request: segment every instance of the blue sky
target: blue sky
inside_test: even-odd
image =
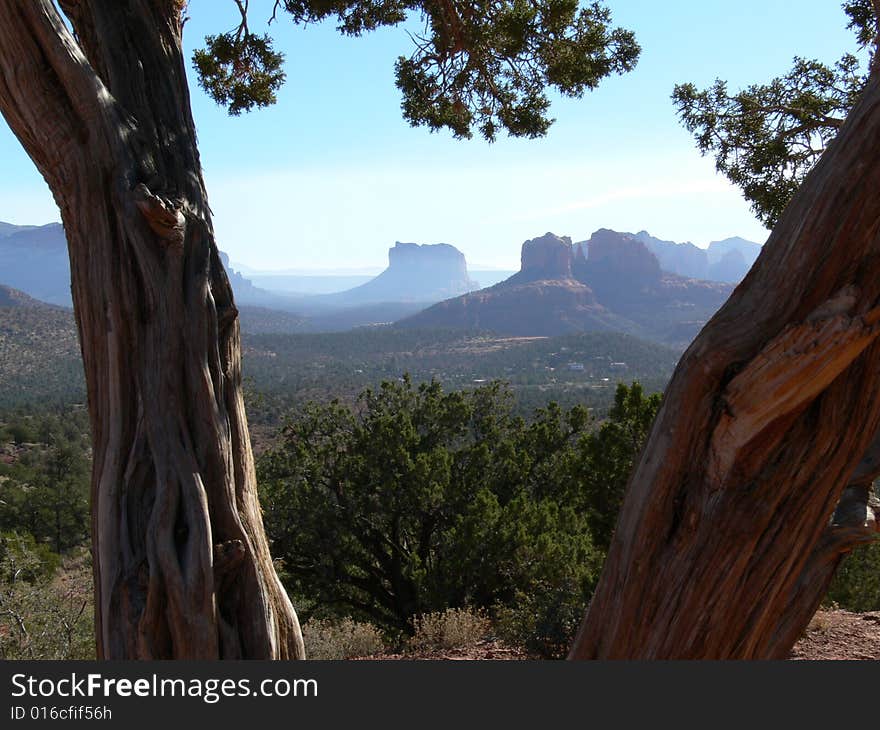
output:
[[[582,240],[599,227],[636,231],[644,229],[659,237],[702,245],[734,234],[762,242],[767,235],[737,191],[715,172],[712,159],[699,156],[688,133],[678,123],[669,96],[675,82],[692,81],[704,87],[720,76],[736,87],[764,81],[787,70],[795,54],[832,62],[855,45],[837,0],[740,0],[736,3],[686,0],[609,0],[615,23],[634,30],[643,50],[635,72],[606,80],[598,90],[580,100],[554,99],[552,115],[558,120],[542,140],[454,141],[448,133],[410,127],[402,120],[392,71],[396,56],[409,53],[410,40],[399,27],[360,38],[341,38],[331,23],[302,29],[280,17],[271,29],[286,57],[287,82],[275,107],[234,118],[219,110],[190,79],[202,159],[220,246],[236,261],[257,269],[380,269],[387,263],[387,250],[396,240],[454,244],[466,254],[470,267],[517,268],[521,241],[550,231]],[[47,187],[5,124],[0,123],[0,220],[25,225],[60,220]],[[237,25],[233,0],[192,0],[185,35],[188,56],[205,36]],[[252,0],[253,31],[268,14],[272,0]]]

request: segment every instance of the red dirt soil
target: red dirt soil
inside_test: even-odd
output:
[[[880,612],[858,614],[837,609],[818,611],[808,626],[804,636],[794,647],[790,658],[797,660],[880,660]]]
[[[804,634],[793,649],[790,658],[794,660],[880,660],[880,612],[857,614],[838,609],[818,610]],[[387,653],[370,656],[362,659],[385,660],[522,660],[531,658],[523,651],[508,648],[496,641],[482,641],[469,648],[400,654]]]

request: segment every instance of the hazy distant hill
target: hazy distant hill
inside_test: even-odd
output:
[[[220,256],[230,281],[237,305],[250,306],[256,308],[291,313],[297,313],[297,300],[289,295],[269,291],[256,286],[253,282],[231,267],[228,255],[221,251]]]
[[[453,247],[445,244],[422,246],[415,244],[398,244],[389,251],[390,266],[382,274],[353,289],[328,296],[297,296],[260,287],[232,267],[226,254],[220,253],[242,315],[243,328],[253,332],[340,331],[355,327],[389,323],[418,311],[428,304],[477,286],[468,278],[464,256]],[[39,300],[66,307],[71,306],[69,261],[63,227],[56,223],[40,226],[17,226],[0,222],[0,283],[18,289]]]
[[[302,331],[307,332],[343,332],[355,328],[380,326],[389,324],[423,310],[426,305],[421,302],[382,302],[378,303],[368,303],[357,306],[337,308],[332,308],[322,311],[310,312]]]
[[[22,230],[31,229],[36,228],[36,226],[18,226],[0,221],[0,238]]]
[[[306,331],[307,320],[303,317],[294,313],[267,308],[247,305],[238,305],[240,325],[242,333],[290,333]]]
[[[61,224],[55,223],[42,226],[16,226],[6,223],[0,223],[0,283],[18,289],[39,300],[62,306],[71,307],[70,274],[66,239]],[[238,303],[289,311],[294,307],[290,299],[258,288],[228,266],[228,256],[220,252],[226,268]]]
[[[71,306],[69,260],[62,224],[53,223],[42,226],[15,226],[3,223],[0,232],[0,283],[20,290],[39,300],[62,306]]]
[[[50,306],[45,303],[39,301],[19,290],[0,284],[0,307],[22,307],[33,308]]]
[[[728,284],[691,279],[663,271],[658,260],[637,237],[603,229],[595,232],[589,241],[573,246],[570,239],[549,234],[523,243],[520,272],[495,286],[440,303],[397,324],[406,327],[427,327],[484,328],[500,333],[522,336],[556,335],[564,332],[613,330],[679,346],[688,343],[728,296],[732,288]]]
[[[570,257],[566,272],[544,266],[540,259],[550,251],[540,242],[527,252],[520,272],[489,288],[475,291],[478,284],[470,278],[463,253],[448,244],[422,245],[398,242],[389,251],[389,266],[383,273],[353,288],[332,294],[301,296],[264,289],[231,267],[227,256],[221,253],[243,318],[243,327],[254,332],[306,332],[335,331],[399,321],[436,302],[446,300],[415,323],[518,333],[563,334],[569,332],[615,330],[666,342],[686,342],[727,295],[711,284],[675,279],[675,271],[707,271],[705,278],[736,282],[761,250],[759,245],[737,238],[713,243],[706,252],[688,244],[658,241],[644,232],[636,235],[609,233],[631,242],[617,249],[618,259],[633,240],[645,245],[623,267],[609,269],[593,255],[583,264],[576,257],[588,258],[590,242],[573,245],[565,238],[563,258]],[[19,226],[3,223],[0,227],[0,283],[20,290],[41,301],[69,307],[71,303],[67,247],[61,225]],[[666,271],[634,288],[635,265]],[[659,251],[652,258],[645,246]],[[244,307],[253,307],[245,318]]]
[[[290,274],[263,272],[252,274],[244,272],[247,276],[256,286],[269,291],[289,295],[304,296],[336,293],[359,286],[373,279],[374,275],[358,274],[347,275],[343,274]]]
[[[644,243],[648,249],[656,256],[662,269],[685,277],[736,284],[742,279],[751,267],[763,248],[760,244],[736,237],[710,243],[707,249],[700,248],[691,243],[678,243],[655,238],[645,231],[641,231],[633,236]]]
[[[82,403],[86,399],[81,358],[73,314],[70,310],[36,301],[21,292],[0,285],[0,408],[23,405],[38,401],[42,403]]]
[[[464,255],[453,246],[446,244],[421,244],[397,242],[389,251],[389,265],[382,273],[355,287],[334,293],[295,297],[290,295],[289,306],[306,318],[301,331],[314,332],[337,332],[354,328],[388,324],[415,313],[435,302],[476,288],[477,284],[469,278]]]
[[[707,252],[709,262],[710,278],[720,281],[738,283],[750,269],[761,252],[762,248],[759,244],[737,237],[734,237],[710,243]]]
[[[469,278],[465,256],[456,248],[448,244],[422,244],[397,242],[388,251],[389,265],[382,273],[365,283],[344,291],[315,298],[315,302],[335,306],[349,306],[395,302],[412,302],[433,303],[476,289],[476,284]]]

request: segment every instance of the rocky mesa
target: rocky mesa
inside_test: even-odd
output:
[[[442,302],[398,324],[408,327],[439,327],[487,329],[503,334],[523,336],[549,336],[568,332],[614,330],[681,347],[687,344],[733,290],[730,284],[688,278],[663,270],[657,258],[638,237],[601,228],[588,240],[573,245],[570,238],[547,234],[522,244],[521,271],[495,286]]]
[[[627,331],[630,326],[600,304],[591,288],[573,276],[574,248],[570,238],[549,234],[523,242],[520,272],[494,286],[441,302],[399,323],[406,327],[427,327],[483,329],[516,336],[550,336],[585,331]]]
[[[376,277],[361,285],[338,293],[316,297],[326,304],[349,306],[387,302],[419,302],[432,303],[477,289],[477,284],[469,278],[465,255],[455,247],[447,243],[425,244],[396,242],[388,251],[388,267]]]

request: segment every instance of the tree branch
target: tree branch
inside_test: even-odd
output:
[[[91,141],[93,122],[102,116],[116,115],[115,105],[111,96],[60,17],[51,0],[34,0],[30,2],[0,0],[0,110],[13,132],[49,183],[64,175],[65,152],[73,145]]]

